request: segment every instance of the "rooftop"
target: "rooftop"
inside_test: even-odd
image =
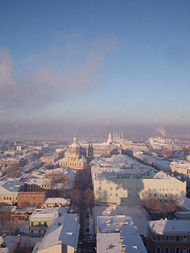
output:
[[[161,220],[152,221],[148,222],[148,224],[150,228],[154,233],[162,235],[162,234],[166,235],[175,234],[177,235],[190,233],[190,220],[165,220],[161,219]]]
[[[187,211],[190,211],[190,199],[186,197],[182,198],[176,200],[178,204],[182,207]]]
[[[122,178],[153,178],[154,176],[157,172],[153,167],[145,165],[126,155],[113,155],[113,156],[109,158],[101,157],[92,161],[91,164],[92,165],[91,170],[95,177],[99,179],[120,177],[119,176],[120,174]]]
[[[37,209],[36,208],[30,217],[30,220],[37,219],[49,218],[53,220],[54,219],[58,217],[60,214],[61,216],[66,214],[67,212],[67,208],[65,207],[53,207],[53,208]]]
[[[42,250],[57,244],[61,244],[68,245],[76,249],[77,247],[78,242],[79,230],[80,226],[78,222],[78,218],[76,214],[66,214],[62,217],[59,217],[56,219],[54,221],[48,229],[44,237],[38,247],[38,251]]]
[[[132,225],[133,223],[132,218],[124,215],[116,215],[114,216],[98,216],[97,219],[97,232],[102,233],[110,233],[119,232],[122,226],[125,225]]]

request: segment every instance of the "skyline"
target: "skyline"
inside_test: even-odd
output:
[[[52,122],[59,125],[61,123],[68,125],[75,124],[101,124],[106,125],[119,124],[161,126],[159,125],[190,126],[189,108],[190,104],[189,96],[190,92],[190,2],[186,0],[180,1],[162,1],[156,2],[146,0],[142,2],[136,1],[95,1],[82,1],[78,2],[70,1],[31,1],[20,1],[14,2],[1,0],[0,7],[0,110],[1,126],[9,124],[44,124]]]

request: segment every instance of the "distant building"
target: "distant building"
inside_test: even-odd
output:
[[[44,206],[45,208],[50,207],[56,207],[69,206],[70,204],[70,199],[60,198],[62,197],[58,197],[54,198],[47,198],[45,201]]]
[[[45,200],[45,193],[43,192],[19,192],[18,195],[18,206],[19,208],[30,207],[40,207],[44,204]]]
[[[84,152],[82,148],[78,142],[76,136],[73,138],[73,142],[69,147],[69,148],[66,153],[65,151],[65,156],[64,158],[59,160],[59,166],[65,168],[69,167],[70,168],[79,169],[84,169],[88,168],[88,163],[85,157],[83,156]]]
[[[9,180],[7,181],[1,181],[0,184],[0,203],[4,204],[13,205],[17,204],[18,200],[18,193],[22,187],[23,187],[24,183],[17,180]]]
[[[170,163],[170,167],[172,172],[174,173],[176,172],[180,174],[182,174],[188,176],[190,175],[190,163],[189,161],[181,160],[176,160],[178,161],[174,161]]]
[[[189,253],[190,251],[190,221],[180,220],[155,220],[157,221],[152,221],[148,222],[148,233],[147,248],[149,253]]]
[[[14,158],[6,158],[0,159],[0,167],[4,167],[2,168],[8,167],[12,165],[19,165],[21,161],[22,160],[18,157]]]
[[[54,163],[56,160],[55,156],[51,155],[47,156],[42,156],[41,159],[42,164],[43,163],[50,164],[54,164]]]
[[[43,179],[39,178],[31,178],[25,185],[25,191],[29,191],[33,192],[44,191],[51,189],[52,183],[51,185],[51,180],[46,178]]]

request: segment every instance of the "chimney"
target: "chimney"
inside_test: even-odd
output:
[[[19,249],[21,246],[21,235],[18,235],[17,238],[17,243]]]
[[[124,244],[123,243],[124,239],[123,237],[120,237],[120,243]]]
[[[121,251],[122,253],[126,253],[126,246],[124,245],[122,245],[122,250]]]

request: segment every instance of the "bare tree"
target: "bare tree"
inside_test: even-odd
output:
[[[10,165],[7,170],[6,173],[7,177],[18,178],[23,174],[21,172],[18,164],[13,164],[15,165]]]

